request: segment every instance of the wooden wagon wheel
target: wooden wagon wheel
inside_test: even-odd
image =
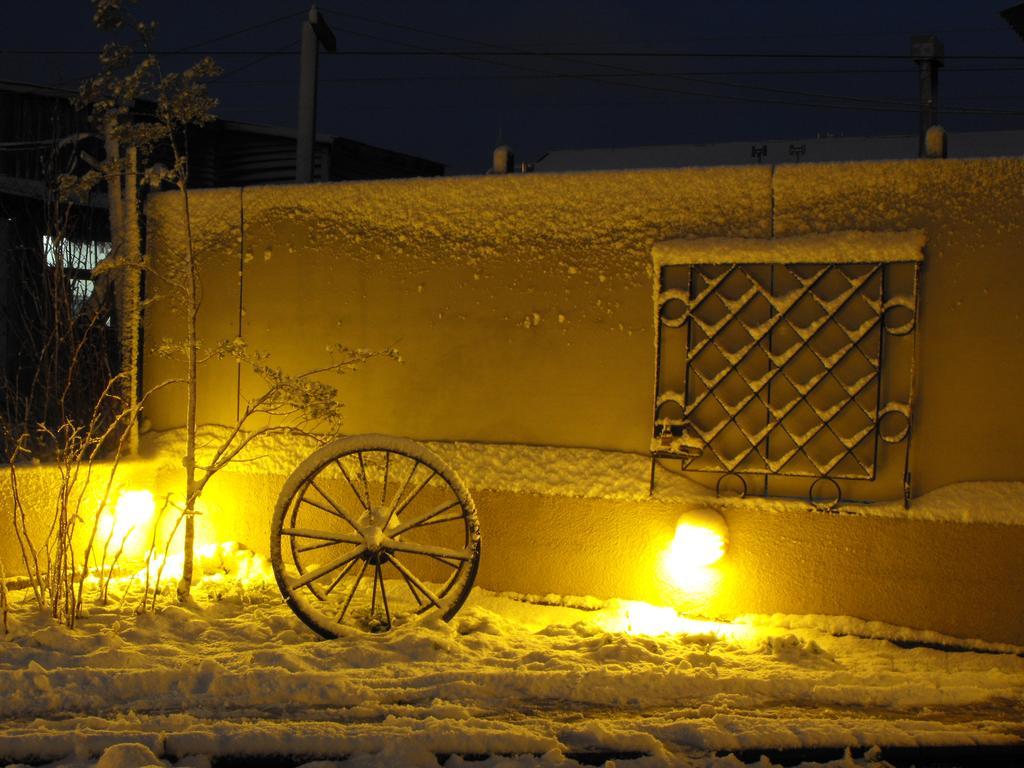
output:
[[[475,505],[456,472],[426,446],[409,439],[377,434],[346,437],[315,451],[288,478],[279,496],[271,528],[271,559],[277,582],[288,605],[312,630],[330,639],[352,629],[379,632],[437,616],[447,621],[459,610],[469,593],[479,565],[480,535]]]

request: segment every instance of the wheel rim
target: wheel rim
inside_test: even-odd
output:
[[[381,632],[434,617],[451,619],[468,595],[479,564],[480,538],[475,507],[463,483],[449,466],[426,447],[411,440],[380,435],[368,435],[342,439],[315,452],[286,480],[272,522],[271,555],[277,582],[288,604],[306,624],[325,637],[336,637],[350,630]]]

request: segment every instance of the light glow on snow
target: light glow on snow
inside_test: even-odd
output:
[[[608,602],[608,606],[594,617],[593,623],[604,631],[625,633],[632,636],[689,635],[695,636],[711,635],[739,642],[758,635],[754,626],[746,626],[724,622],[696,619],[680,615],[674,608],[630,600],[613,600]],[[618,607],[613,611],[612,606]]]
[[[676,611],[670,608],[630,601],[624,609],[622,617],[622,625],[619,631],[623,631],[631,635],[649,635],[674,634],[683,631],[683,627],[681,618]]]
[[[201,543],[196,545],[194,552],[194,570],[199,576],[214,582],[230,579],[242,588],[250,588],[270,583],[272,578],[267,561],[260,555],[251,551],[237,542],[228,541],[217,543]],[[148,569],[152,580],[159,572],[163,578],[175,581],[182,577],[185,556],[179,551],[166,557],[162,554],[155,554],[149,564],[136,574],[133,578],[144,580]]]

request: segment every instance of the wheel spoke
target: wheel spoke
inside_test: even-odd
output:
[[[419,523],[416,527],[423,527],[442,524],[452,522],[464,522],[465,518],[462,514],[458,514],[443,518],[438,518],[425,522]]]
[[[386,623],[389,630],[391,627],[391,613],[385,587],[382,567],[378,562],[377,569],[379,576],[381,598],[384,607]]]
[[[383,482],[381,494],[381,506],[386,505],[387,489],[389,474],[391,453],[389,451],[385,453],[385,462],[383,476]]]
[[[473,556],[472,549],[460,550],[408,541],[402,541],[389,538],[385,545],[387,550],[406,553],[423,555],[462,561],[469,561]]]
[[[358,530],[358,527],[351,517],[344,510],[341,505],[336,502],[317,484],[315,480],[311,480],[310,484],[327,502],[330,506],[326,506],[308,498],[304,493],[300,501],[314,507],[338,517],[343,520],[355,530]]]
[[[366,550],[365,546],[360,545],[355,549],[344,555],[314,570],[304,574],[300,577],[292,580],[290,584],[293,588],[297,588],[305,586],[318,579],[330,572],[339,568],[363,554]]]
[[[377,587],[380,577],[380,567],[378,563],[374,563],[373,581],[371,589],[371,594],[370,617],[372,619],[376,612],[377,592]]]
[[[418,518],[411,521],[407,521],[388,533],[393,537],[396,537],[414,528],[427,524],[430,520],[456,506],[460,506],[460,501],[457,499],[441,504]],[[449,519],[461,519],[460,515]]]
[[[426,486],[436,474],[432,469],[425,479],[397,506],[392,506],[387,521],[384,527],[385,531],[391,519],[396,515],[400,515],[404,510]],[[406,525],[405,530],[409,529]]]
[[[330,540],[322,541],[318,543],[295,547],[295,553],[303,553],[336,545],[338,542]]]
[[[358,559],[353,559],[344,567],[339,575],[325,591],[325,595],[330,595],[354,566]]]
[[[461,561],[450,559],[433,554],[426,554],[425,556],[429,557],[456,570],[460,568],[462,564]]]
[[[420,465],[420,461],[415,459],[412,468],[401,487],[392,499],[392,509],[395,505],[394,503],[401,499],[410,484]],[[387,522],[390,522],[391,516],[390,514]]]
[[[394,557],[385,553],[385,555],[389,561],[396,566],[396,570],[398,570],[400,575],[406,584],[410,592],[420,607],[423,605],[423,600],[414,585],[409,579],[405,572],[397,568],[396,561]]]
[[[344,543],[358,545],[363,543],[363,537],[344,534],[340,534],[328,531],[304,528],[289,528],[281,528],[282,535],[320,540],[336,543]]]
[[[341,622],[354,597],[358,587],[364,575],[369,562],[368,560],[363,560],[362,567],[357,577],[342,609],[336,618],[336,622]]]
[[[360,479],[363,485],[366,500],[368,507],[370,500],[370,489],[364,460],[363,451],[357,452]]]
[[[335,462],[335,463],[339,468],[352,490],[360,504],[366,511],[369,511],[369,500],[363,498],[345,467],[339,457]]]
[[[410,583],[416,587],[435,607],[440,608],[441,606],[439,598],[435,595],[407,568],[393,556],[389,554],[388,559]]]

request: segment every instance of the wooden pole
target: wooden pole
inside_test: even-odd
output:
[[[313,4],[308,17],[302,24],[301,40],[298,120],[296,154],[296,182],[307,183],[313,181],[316,120],[318,65],[319,46],[322,45],[328,52],[336,51],[336,40],[322,15]]]
[[[302,24],[301,41],[298,125],[296,159],[296,181],[300,183],[308,183],[312,181],[313,173],[313,158],[315,139],[318,60],[318,46],[313,25],[317,12],[314,6],[310,11],[310,18]]]
[[[938,124],[938,69],[942,66],[944,53],[943,44],[933,35],[913,36],[912,41],[912,55],[919,70],[919,157],[926,157],[926,135],[929,128]]]

